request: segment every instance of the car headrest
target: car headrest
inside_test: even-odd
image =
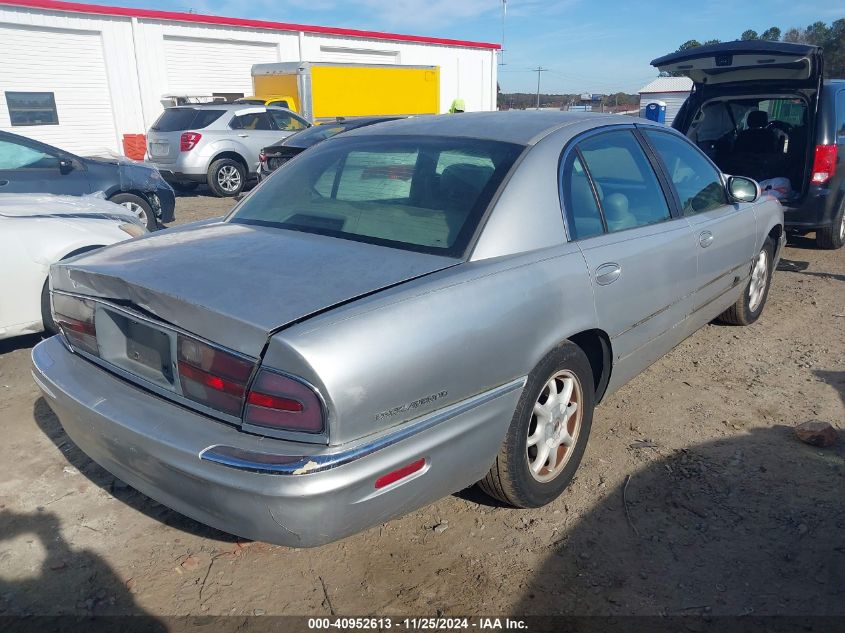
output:
[[[764,128],[768,123],[768,116],[766,112],[761,110],[750,111],[747,117],[747,124],[749,128]]]
[[[624,194],[618,193],[614,193],[605,197],[603,201],[603,206],[606,218],[608,222],[613,222],[622,220],[629,214],[629,200]]]
[[[485,166],[466,163],[452,164],[445,168],[440,178],[440,190],[451,203],[463,203],[467,205],[467,210],[473,206],[481,192],[487,184],[493,173],[493,168]]]

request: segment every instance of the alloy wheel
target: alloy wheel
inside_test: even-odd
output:
[[[217,171],[217,182],[221,189],[229,193],[238,191],[241,185],[241,175],[237,168],[231,165],[225,165]]]
[[[120,204],[127,209],[135,216],[146,226],[148,220],[146,210],[140,205],[134,202],[127,201]]]
[[[764,249],[762,249],[755,260],[752,271],[749,289],[749,310],[754,313],[759,307],[762,301],[765,291],[768,279],[768,252]]]
[[[562,370],[557,373],[546,383],[534,405],[531,421],[528,432],[526,454],[530,473],[535,480],[544,483],[554,480],[562,471],[571,457],[581,429],[583,393],[579,378],[570,370]]]

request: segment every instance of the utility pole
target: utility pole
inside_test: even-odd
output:
[[[540,83],[541,73],[549,70],[539,66],[532,71],[537,72],[537,84],[536,105],[536,109],[540,109]]]
[[[502,0],[502,34],[500,54],[500,60],[499,65],[504,66],[505,64],[504,54],[505,52],[505,27],[507,11],[507,0]]]

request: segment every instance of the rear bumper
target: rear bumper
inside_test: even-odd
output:
[[[794,232],[811,231],[822,228],[827,228],[833,225],[836,214],[842,201],[842,195],[834,190],[814,186],[799,206],[784,206],[784,217],[786,229]]]
[[[500,447],[524,384],[524,378],[502,386],[431,415],[440,417],[396,431],[348,447],[322,447],[254,436],[157,397],[109,373],[70,352],[58,337],[52,337],[32,349],[33,376],[71,439],[94,461],[139,491],[188,516],[218,529],[252,539],[296,547],[315,546],[328,543],[408,512],[465,487],[483,477]],[[374,487],[375,479],[424,456],[426,466],[414,475],[379,490]],[[237,459],[224,457],[233,450],[239,454]]]

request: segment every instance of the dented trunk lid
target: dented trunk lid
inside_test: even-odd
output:
[[[107,300],[149,315],[218,344],[253,357],[259,357],[269,336],[279,329],[355,299],[460,263],[457,259],[406,251],[349,240],[280,229],[219,222],[172,230],[123,243],[52,265],[51,278],[53,289]]]

